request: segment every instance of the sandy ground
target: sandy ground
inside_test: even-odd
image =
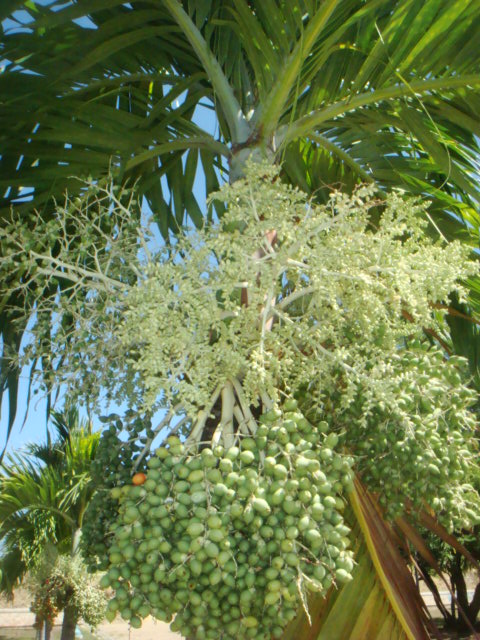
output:
[[[104,640],[178,640],[182,637],[178,634],[171,632],[168,625],[160,622],[155,621],[149,618],[145,620],[141,629],[129,629],[129,625],[122,620],[117,620],[112,623],[107,622],[100,625],[95,632],[95,637]],[[2,629],[13,627],[18,628],[31,628],[34,621],[34,615],[26,608],[12,608],[6,609],[0,609],[0,637],[2,634]],[[86,626],[86,638],[91,638]],[[61,617],[58,618],[56,624],[61,624]]]
[[[168,625],[148,619],[144,623],[141,629],[129,629],[128,624],[123,621],[101,624],[95,632],[95,638],[106,640],[179,640],[181,636],[170,631]],[[2,634],[2,629],[13,628],[22,629],[31,629],[33,622],[33,615],[25,609],[15,609],[8,612],[4,610],[0,610],[0,637]],[[86,639],[91,637],[86,626],[85,629],[85,635]]]
[[[182,636],[172,632],[167,624],[155,621],[149,618],[144,621],[141,629],[133,629],[129,630],[128,625],[123,621],[115,621],[112,623],[107,623],[100,625],[96,631],[96,635],[103,640],[179,640]]]
[[[179,640],[181,635],[171,632],[167,624],[155,621],[149,618],[145,620],[141,629],[129,629],[129,624],[120,619],[116,620],[112,623],[105,622],[99,626],[95,633],[95,637],[104,640]],[[31,628],[34,622],[34,615],[29,611],[30,597],[26,589],[20,588],[16,590],[14,600],[10,601],[4,598],[0,598],[0,637],[3,629],[10,628]],[[86,639],[92,638],[88,632],[88,627],[84,627]],[[58,617],[57,624],[61,624],[61,616]]]

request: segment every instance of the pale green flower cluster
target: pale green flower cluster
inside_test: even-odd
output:
[[[380,201],[371,186],[359,188],[352,197],[335,191],[325,206],[313,205],[302,192],[280,183],[276,167],[249,165],[245,179],[224,187],[215,197],[224,200],[228,210],[220,222],[182,237],[174,247],[147,264],[145,276],[126,296],[122,322],[115,332],[129,364],[146,387],[145,403],[152,407],[161,397],[166,405],[178,405],[191,415],[207,405],[215,390],[234,378],[240,380],[248,404],[255,404],[265,396],[278,403],[281,395],[306,386],[312,394],[322,395],[331,388],[332,381],[341,379],[344,390],[340,402],[345,408],[354,398],[359,386],[377,396],[383,385],[382,376],[371,376],[372,369],[382,368],[401,347],[406,336],[420,337],[424,330],[439,330],[442,313],[432,313],[432,305],[444,303],[453,291],[462,299],[465,293],[460,281],[476,271],[476,266],[468,257],[468,249],[458,242],[447,243],[427,236],[426,204],[404,198],[402,193],[392,193]]]
[[[403,509],[405,496],[417,505],[426,499],[445,511],[466,513],[479,499],[467,484],[473,463],[473,395],[464,382],[462,359],[446,358],[444,314],[451,295],[465,301],[463,281],[478,270],[468,247],[458,242],[445,242],[428,219],[427,204],[399,193],[377,194],[373,186],[362,186],[351,195],[333,191],[325,205],[316,205],[301,192],[280,182],[278,166],[249,164],[244,178],[213,195],[227,206],[222,219],[173,239],[156,253],[130,213],[135,207],[127,194],[106,186],[91,185],[85,201],[67,202],[53,221],[39,222],[37,232],[26,239],[20,219],[0,231],[4,257],[0,261],[0,273],[18,263],[21,274],[15,295],[24,295],[27,310],[37,317],[26,359],[42,361],[55,384],[64,384],[94,405],[103,391],[139,415],[153,415],[158,408],[168,408],[166,417],[140,441],[143,448],[136,464],[147,454],[158,431],[176,428],[192,447],[202,440],[230,446],[246,435],[255,435],[260,412],[279,408],[295,395],[313,424],[321,423],[341,437],[343,445],[356,456],[356,467],[366,481],[396,509]],[[48,233],[59,238],[55,256],[49,249]],[[72,239],[65,229],[78,228],[78,235]]]

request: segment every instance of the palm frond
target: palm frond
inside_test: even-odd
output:
[[[6,572],[0,587],[7,590],[21,579],[48,542],[55,543],[59,549],[68,550],[72,543],[72,534],[81,527],[84,511],[93,493],[93,486],[90,474],[90,465],[95,455],[100,433],[92,433],[88,421],[80,421],[76,410],[68,407],[64,413],[56,412],[57,438],[43,445],[29,445],[24,451],[9,455],[3,464],[0,479],[0,540],[3,544],[3,551],[0,555],[0,563]],[[12,558],[20,559],[17,564],[12,565]]]
[[[362,638],[374,640],[394,639],[403,640],[428,640],[434,627],[428,617],[411,575],[398,549],[395,535],[389,524],[384,521],[373,499],[357,481],[350,497],[352,510],[351,518],[355,524],[354,537],[358,544],[355,556],[356,566],[352,574],[354,580],[338,587],[332,587],[326,599],[312,597],[308,605],[310,621],[305,611],[301,612],[286,630],[284,640],[300,638],[307,640],[356,640]]]

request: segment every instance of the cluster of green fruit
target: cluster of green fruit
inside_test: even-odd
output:
[[[112,530],[114,539],[109,551],[109,569],[101,581],[102,586],[114,588],[115,596],[109,603],[108,616],[111,620],[118,612],[136,628],[148,614],[165,621],[173,620],[171,628],[190,638],[233,639],[254,638],[258,640],[281,637],[285,626],[294,618],[311,591],[324,593],[333,584],[350,581],[353,562],[348,539],[349,529],[344,523],[342,494],[352,483],[351,468],[353,459],[338,452],[338,435],[326,432],[326,422],[314,428],[297,409],[295,401],[289,401],[281,411],[271,411],[263,415],[254,437],[242,437],[237,446],[207,448],[191,451],[176,437],[169,437],[167,447],[160,447],[148,462],[148,472],[134,477],[136,483],[115,488],[111,493],[119,502],[119,517]]]
[[[111,489],[116,486],[130,483],[134,466],[148,435],[144,434],[146,421],[139,416],[126,415],[126,424],[117,416],[105,418],[110,422],[110,426],[102,432],[94,460],[91,467],[91,474],[95,491],[86,511],[83,522],[81,543],[83,553],[90,571],[103,570],[108,569],[108,550],[111,543],[110,529],[112,524],[118,517],[118,501],[111,496]],[[121,434],[127,428],[131,436],[129,440],[122,439]]]
[[[475,414],[470,410],[476,398],[474,392],[462,384],[461,372],[464,362],[453,356],[446,362],[441,351],[399,353],[393,365],[398,373],[383,384],[390,393],[388,402],[375,402],[375,406],[368,406],[365,398],[361,397],[341,417],[344,422],[347,445],[356,455],[357,468],[367,486],[378,495],[389,516],[394,517],[403,513],[407,502],[415,507],[421,507],[427,502],[450,527],[454,524],[468,528],[478,520],[478,514],[468,508],[465,501],[469,494],[468,486],[475,463],[475,455],[471,440],[475,425]]]

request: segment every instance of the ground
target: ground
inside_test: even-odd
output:
[[[168,625],[147,618],[140,630],[129,629],[129,624],[118,618],[111,624],[106,622],[99,626],[95,633],[96,637],[100,640],[180,640],[181,636],[170,631]],[[16,590],[14,600],[10,601],[0,596],[0,640],[2,639],[2,629],[15,628],[19,629],[32,626],[34,619],[33,614],[29,611],[30,597],[26,589],[20,588]],[[426,604],[436,618],[436,609],[431,596],[428,592],[425,596]],[[459,636],[445,635],[443,640],[459,640]],[[85,640],[90,640],[91,636],[88,634],[88,630],[85,626]],[[465,640],[475,636],[462,636]],[[14,636],[9,633],[8,637],[13,640]],[[444,587],[438,585],[443,592]],[[477,578],[472,576],[472,582]],[[62,622],[60,616],[58,623]],[[474,584],[469,584],[470,589]]]
[[[179,640],[181,636],[170,631],[168,625],[148,619],[144,623],[141,629],[137,630],[134,629],[130,630],[128,624],[119,618],[111,624],[106,622],[99,627],[96,632],[96,636],[102,640]],[[26,589],[20,588],[15,591],[14,601],[10,601],[3,597],[0,597],[0,639],[2,635],[2,629],[13,627],[19,628],[24,627],[31,627],[34,621],[34,615],[29,611],[30,597]],[[61,623],[61,615],[57,621]]]

